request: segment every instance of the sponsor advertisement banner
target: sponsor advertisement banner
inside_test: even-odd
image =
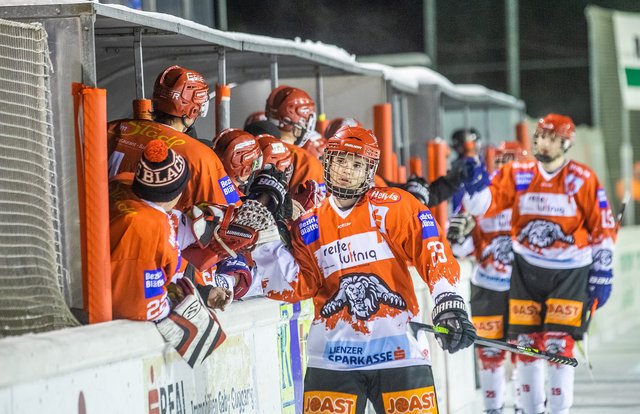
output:
[[[621,92],[623,99],[623,103],[626,109],[635,110],[640,110],[640,15],[627,13],[615,12],[613,15],[614,36],[619,70]]]

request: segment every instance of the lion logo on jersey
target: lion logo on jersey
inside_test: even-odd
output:
[[[493,238],[490,244],[482,250],[481,260],[484,261],[492,256],[494,260],[506,266],[508,266],[512,264],[514,257],[512,249],[512,241],[511,236],[504,235]]]
[[[347,310],[350,315],[355,315],[357,319],[363,320],[367,320],[380,309],[380,303],[399,309],[406,309],[406,303],[400,295],[390,290],[383,280],[374,274],[355,273],[346,275],[340,278],[340,283],[338,292],[324,305],[320,311],[321,316],[327,318],[336,313],[346,306]]]
[[[518,241],[521,242],[526,238],[529,244],[541,248],[545,248],[550,246],[557,240],[570,244],[574,244],[574,237],[570,235],[566,235],[559,224],[543,220],[532,220],[522,230],[518,237]]]

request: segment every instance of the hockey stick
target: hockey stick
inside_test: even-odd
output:
[[[507,342],[479,337],[477,337],[474,344],[482,345],[537,358],[546,360],[564,365],[567,365],[575,367],[578,365],[578,361],[574,358],[550,354],[544,351],[538,349],[525,346],[507,343]],[[432,333],[449,334],[449,329],[437,325],[435,326],[412,321],[408,323],[414,336],[418,333],[416,332],[423,330]]]
[[[589,309],[585,322],[585,331],[581,341],[576,342],[578,349],[584,357],[592,381],[595,382],[592,372],[592,366],[589,354],[589,342],[588,329],[596,310],[598,304],[598,300],[594,299]],[[620,208],[615,220],[615,232],[617,233],[621,225],[622,219],[623,219],[626,207],[630,200],[631,196],[630,192],[626,190]]]

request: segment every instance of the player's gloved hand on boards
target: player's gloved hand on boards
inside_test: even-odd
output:
[[[443,349],[453,353],[472,345],[477,337],[476,331],[469,319],[462,297],[450,292],[440,294],[435,300],[435,305],[432,314],[433,324],[447,329],[449,334],[436,333],[436,338],[439,344]]]
[[[410,193],[423,204],[427,205],[429,201],[429,194],[430,196],[429,186],[426,180],[421,177],[415,175],[411,175],[404,186],[405,190]]]
[[[466,213],[459,213],[452,216],[449,221],[449,227],[447,233],[447,239],[453,244],[462,244],[466,238],[470,235],[476,224],[474,218],[470,214]]]
[[[285,173],[276,169],[271,164],[267,164],[261,171],[257,173],[255,177],[249,185],[247,189],[248,200],[256,200],[265,205],[271,214],[277,217],[286,200],[288,188],[287,183],[287,178]]]
[[[488,172],[485,165],[480,160],[475,157],[464,157],[465,172],[463,181],[466,192],[471,196],[489,186],[490,182]]]
[[[228,258],[218,263],[215,279],[217,282],[219,277],[227,283],[225,284],[219,284],[218,286],[226,287],[228,289],[233,290],[233,294],[234,298],[239,299],[243,297],[248,291],[253,279],[250,268],[247,264],[243,255],[238,254],[237,258]]]

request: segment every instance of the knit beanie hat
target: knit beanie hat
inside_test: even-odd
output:
[[[189,175],[189,168],[184,158],[167,147],[163,141],[155,139],[149,142],[145,148],[136,170],[132,186],[132,190],[139,198],[153,202],[166,202],[175,199],[184,189],[188,183]]]

